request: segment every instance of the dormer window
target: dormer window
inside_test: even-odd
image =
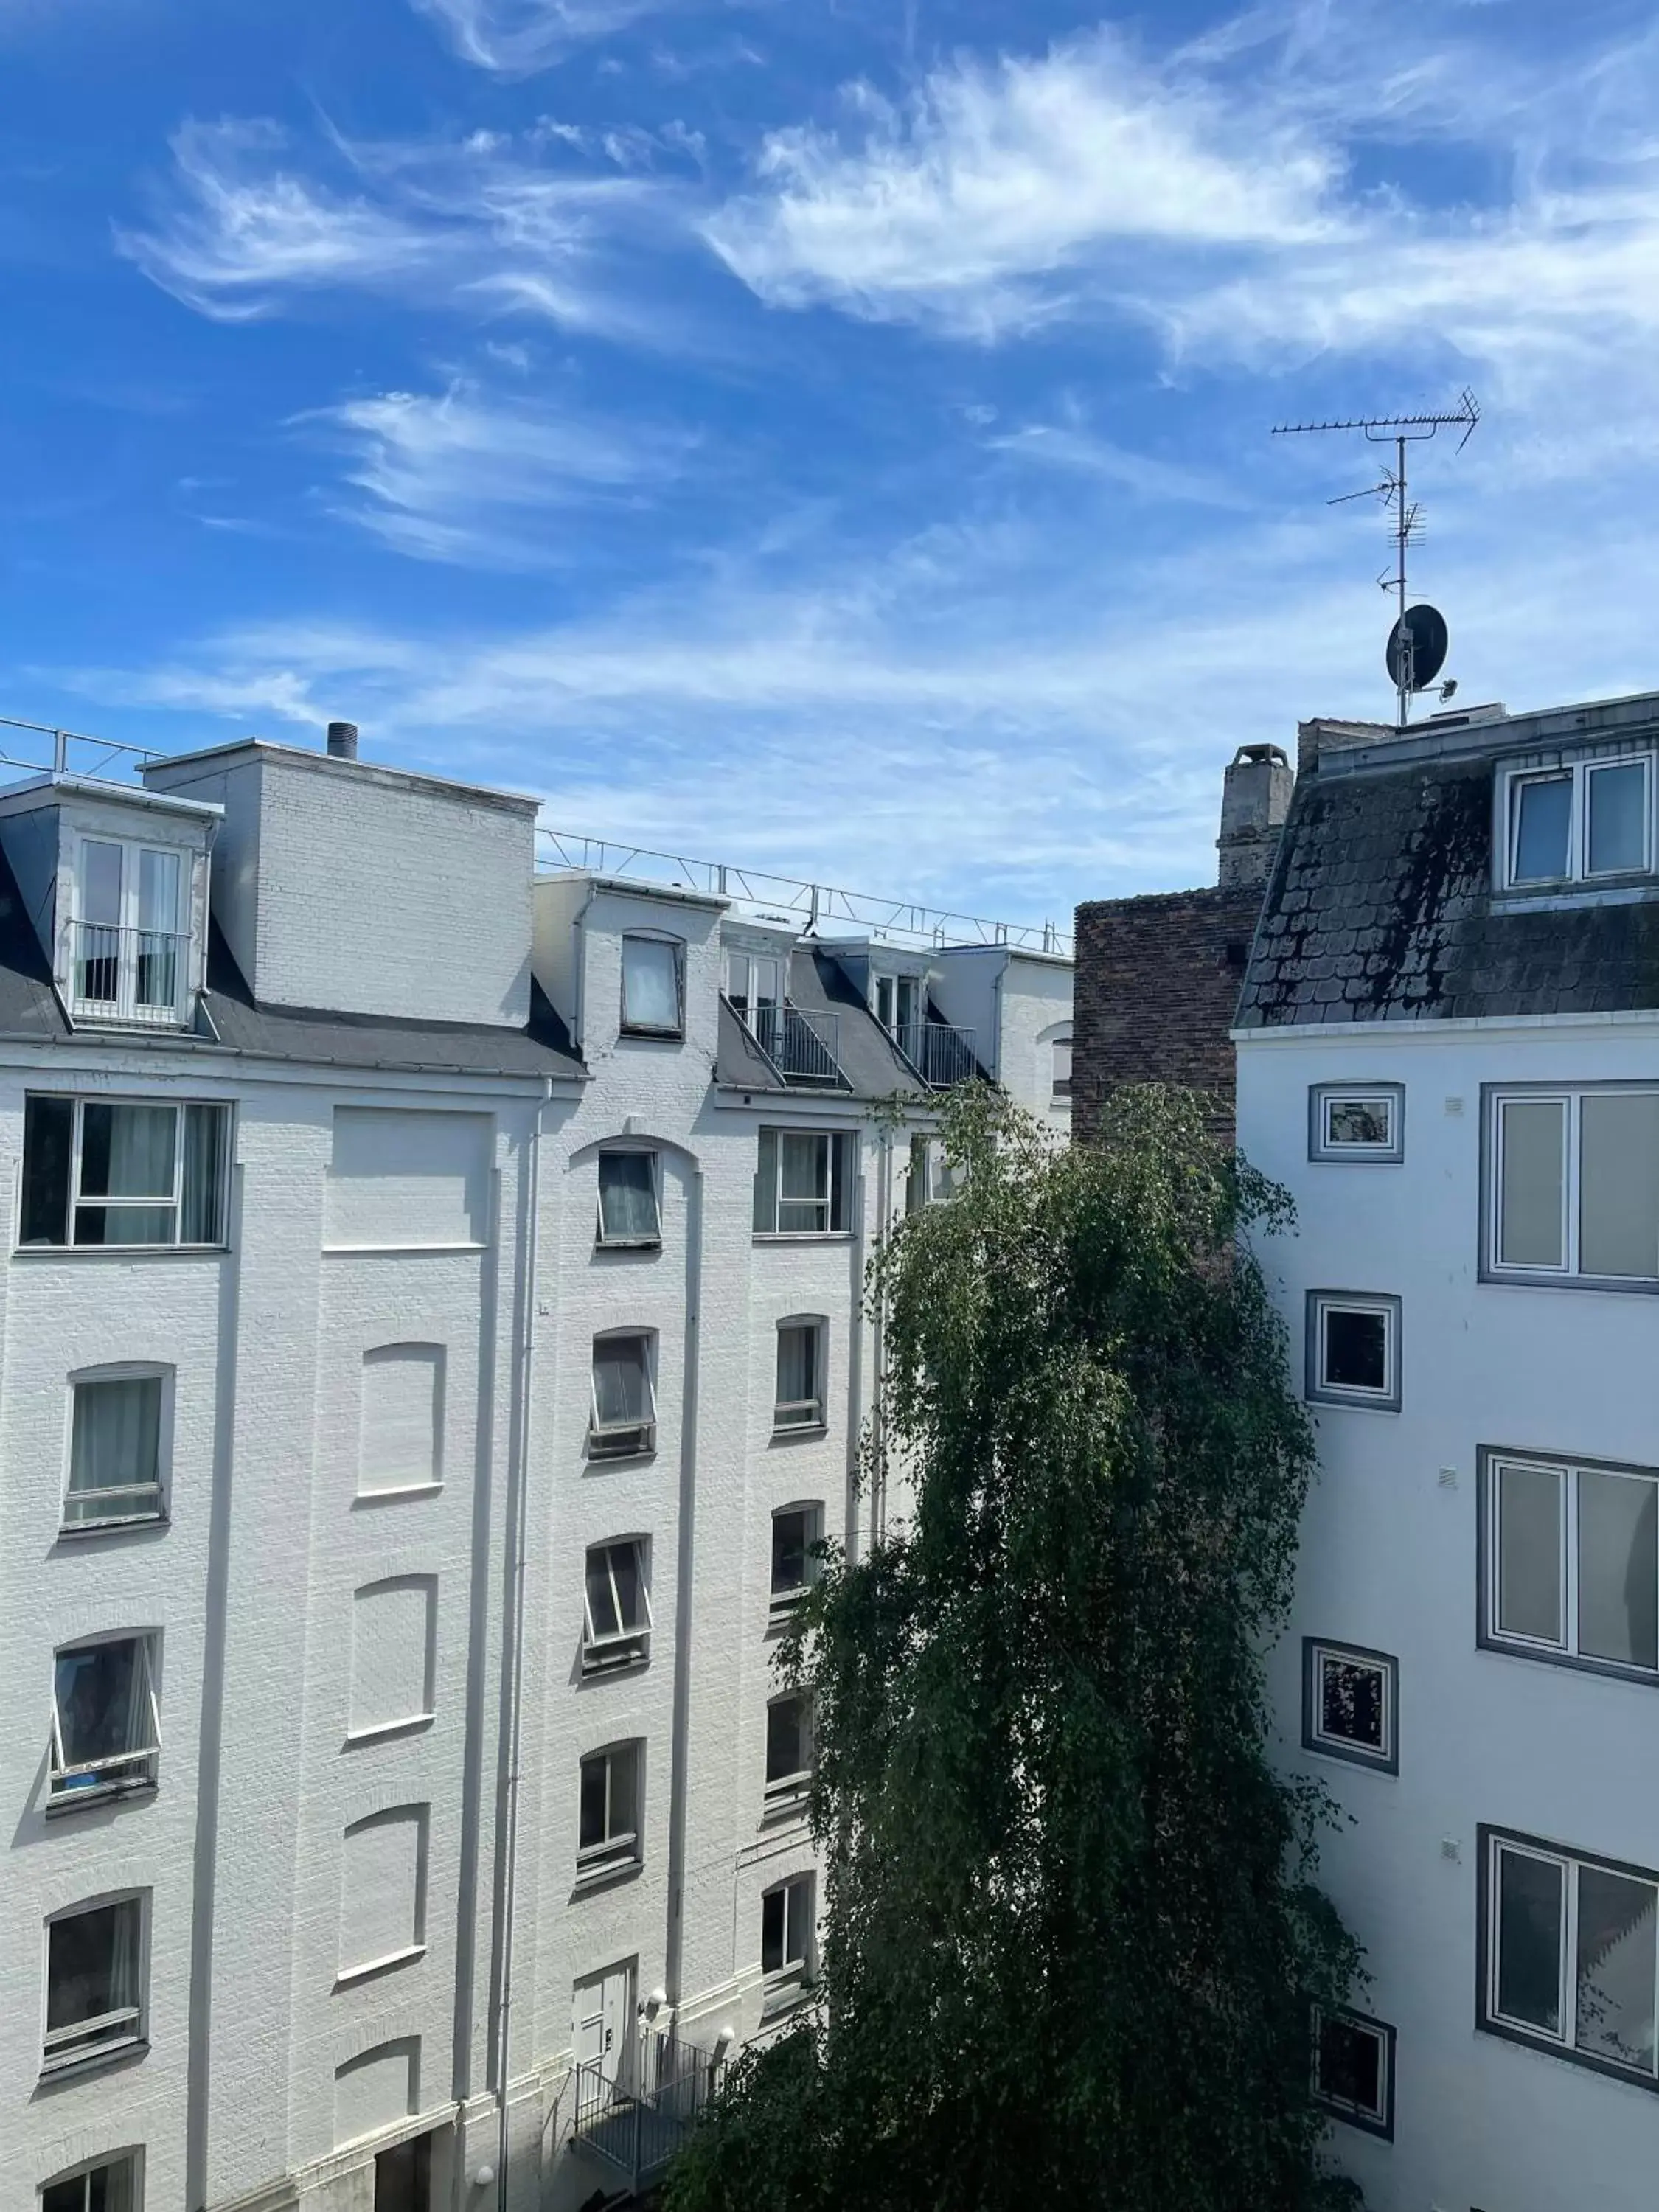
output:
[[[189,933],[185,927],[185,855],[179,849],[83,836],[76,852],[74,908],[70,921],[69,977],[71,1012],[77,1019],[151,1025],[175,1025],[185,1019],[189,969]]]
[[[1599,882],[1649,873],[1653,868],[1653,755],[1644,753],[1581,761],[1547,769],[1511,772],[1507,777],[1504,826],[1507,887],[1516,890]]]
[[[678,939],[629,933],[622,939],[622,1032],[626,1035],[678,1038],[684,1032],[683,945]]]
[[[911,1030],[919,1020],[919,979],[913,975],[878,975],[874,979],[874,1009],[878,1021],[892,1036]]]

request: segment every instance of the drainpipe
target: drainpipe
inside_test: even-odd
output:
[[[496,2045],[498,2102],[497,2203],[501,2212],[507,2212],[510,2149],[508,2103],[513,1953],[520,1776],[528,1483],[533,1424],[534,1352],[539,1241],[539,1177],[544,1118],[552,1096],[552,1078],[544,1076],[543,1095],[537,1104],[529,1157],[525,1309],[519,1351],[519,1436],[510,1494],[513,1565],[508,1615],[510,1638],[507,1769],[506,1782],[501,1917],[497,1939],[499,1971]]]
[[[692,1170],[687,1233],[685,1322],[675,1632],[675,1658],[670,1789],[669,1910],[665,1981],[675,2030],[678,2033],[683,1966],[686,1802],[689,1766],[689,1716],[700,1370],[704,1174],[700,1164]]]

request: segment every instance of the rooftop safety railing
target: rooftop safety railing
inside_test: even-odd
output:
[[[71,920],[70,925],[70,996],[71,1014],[81,1020],[112,1022],[145,1026],[176,1026],[184,1019],[190,943],[189,933]]]
[[[977,1071],[974,1033],[937,1020],[898,1024],[893,1035],[899,1048],[923,1081],[934,1089],[945,1089],[972,1078]]]
[[[847,1083],[839,1063],[839,1016],[800,1009],[788,1003],[764,1002],[753,1005],[734,1004],[733,1010],[783,1081],[790,1086],[847,1088]]]

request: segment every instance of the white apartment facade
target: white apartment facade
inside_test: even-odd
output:
[[[147,765],[140,787],[48,774],[0,793],[0,1131],[15,1210],[0,1291],[0,1618],[16,1692],[0,1725],[14,1822],[0,1868],[0,2212],[573,2206],[662,2154],[710,2060],[783,2021],[811,1979],[817,1875],[800,1814],[811,1717],[778,1703],[770,1656],[820,1531],[859,1546],[886,1507],[853,1480],[878,1364],[860,1292],[872,1243],[926,1181],[939,1073],[965,1052],[1064,1128],[1066,1011],[1060,963],[1015,969],[977,1042],[944,1013],[956,953],[836,952],[700,895],[589,874],[534,878],[533,802],[290,748],[246,743]],[[618,2141],[630,2090],[659,2117]]]
[[[1659,2083],[1659,1769],[1651,1754],[1659,1680],[1659,1439],[1653,1413],[1659,1362],[1659,694],[1533,715],[1482,709],[1401,732],[1357,725],[1307,725],[1302,771],[1258,929],[1236,1029],[1239,1146],[1297,1200],[1296,1231],[1263,1247],[1317,1428],[1322,1470],[1307,1504],[1293,1622],[1273,1662],[1287,1757],[1326,1785],[1343,1817],[1322,1844],[1322,1880],[1365,1949],[1371,1978],[1352,2019],[1320,2023],[1315,2078],[1334,2117],[1333,2145],[1378,2212],[1631,2212],[1650,2197]]]

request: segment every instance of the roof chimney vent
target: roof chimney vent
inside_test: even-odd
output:
[[[1243,889],[1266,883],[1289,806],[1295,776],[1284,750],[1275,744],[1242,744],[1224,775],[1218,879],[1224,888]]]
[[[328,723],[326,732],[326,750],[329,757],[338,759],[356,761],[358,750],[358,726],[350,721],[334,720]]]

